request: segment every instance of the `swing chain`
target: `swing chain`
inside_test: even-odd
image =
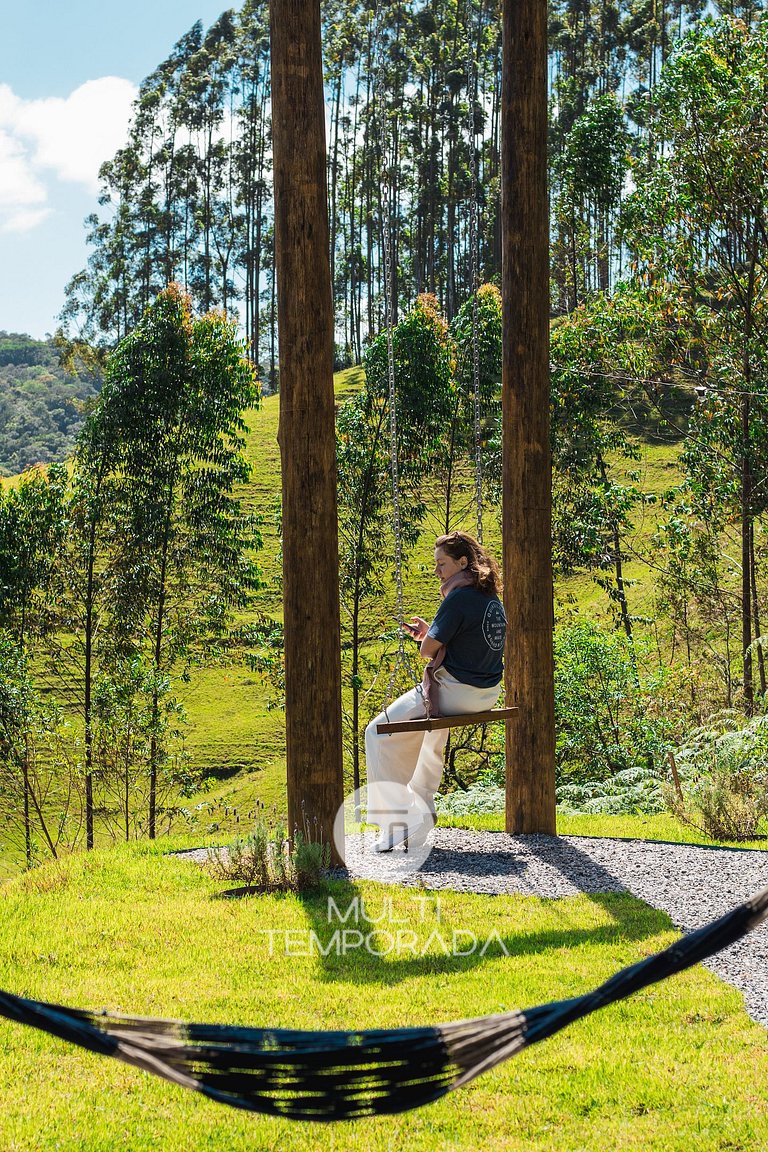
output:
[[[415,672],[405,644],[404,625],[403,561],[401,525],[401,510],[398,455],[396,374],[393,333],[396,317],[391,249],[392,239],[390,216],[392,204],[391,189],[391,168],[386,161],[388,138],[382,40],[378,11],[373,41],[377,45],[375,90],[376,98],[376,115],[381,161],[380,206],[382,226],[383,286],[388,374],[388,392],[390,447],[390,466],[392,490],[396,604],[396,614],[398,625],[398,647],[386,694],[386,702],[391,699],[398,671],[403,664],[416,682],[420,679]]]
[[[477,65],[472,33],[473,27],[472,0],[467,0],[466,13],[466,36],[467,100],[468,106],[467,123],[470,165],[469,228],[470,283],[472,298],[472,356],[474,423],[476,534],[478,542],[483,542],[483,490],[481,393],[478,286],[479,282],[477,195],[478,182],[475,119],[475,107],[477,99]]]

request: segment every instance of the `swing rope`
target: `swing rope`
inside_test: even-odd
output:
[[[392,496],[396,599],[395,610],[398,626],[398,646],[385,697],[385,709],[392,697],[399,669],[404,666],[415,684],[422,678],[415,670],[405,643],[403,558],[398,450],[396,372],[393,331],[396,321],[396,306],[394,288],[391,221],[392,199],[392,165],[387,163],[387,155],[389,135],[386,113],[386,91],[383,60],[383,37],[380,24],[381,14],[380,5],[377,9],[374,33],[376,78],[375,82],[376,108],[374,122],[377,126],[380,155],[380,211],[382,226],[383,294],[387,357],[389,423],[389,447]]]
[[[531,1008],[428,1027],[347,1031],[302,1031],[181,1022],[74,1009],[0,992],[0,1017],[41,1030],[90,1051],[112,1057],[236,1108],[300,1120],[329,1121],[406,1111],[438,1099],[577,1020],[698,963],[741,938],[768,917],[768,887],[722,917],[683,938],[661,952],[624,969],[589,993]]]

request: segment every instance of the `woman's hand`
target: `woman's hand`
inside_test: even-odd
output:
[[[413,636],[416,641],[422,642],[426,636],[429,628],[429,623],[423,619],[417,616],[411,616],[413,623],[406,626]]]

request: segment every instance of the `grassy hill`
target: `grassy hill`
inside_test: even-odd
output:
[[[194,669],[189,683],[177,688],[189,718],[187,747],[195,762],[211,776],[205,792],[183,802],[192,830],[201,834],[233,832],[246,826],[257,803],[283,814],[285,806],[285,749],[283,713],[274,705],[274,693],[261,677],[240,664]],[[258,599],[258,611],[280,621],[282,617],[282,582],[278,532],[280,509],[280,455],[278,445],[279,395],[265,397],[259,409],[247,414],[246,452],[254,472],[243,493],[246,504],[260,515],[264,546],[258,557],[265,582]],[[635,535],[625,543],[638,557],[626,563],[631,611],[652,616],[653,598],[648,539],[656,524],[656,505],[640,505]],[[630,465],[639,475],[638,484],[645,493],[660,495],[676,481],[678,447],[648,436],[638,438],[640,460]],[[433,611],[436,598],[432,551],[433,535],[440,527],[429,525],[408,564],[405,610],[427,616]],[[559,581],[556,588],[556,613],[561,621],[573,612],[583,612],[607,624],[610,610],[605,592],[586,574]],[[382,649],[375,639],[392,625],[394,594],[392,589],[367,617],[371,659],[375,665]],[[359,368],[337,373],[334,383],[339,404],[360,384],[363,374]],[[500,525],[493,509],[486,514],[485,530],[487,543],[499,554]],[[380,704],[380,695],[370,699],[367,706],[372,714]],[[473,513],[470,508],[466,528],[473,530]]]
[[[284,802],[284,738],[281,712],[269,709],[264,684],[242,668],[210,668],[196,673],[184,698],[191,724],[188,748],[199,761],[222,777],[207,797],[213,802],[247,809],[256,797],[281,809]],[[259,559],[267,583],[259,598],[261,609],[276,619],[282,619],[281,582],[277,528],[279,511],[280,461],[277,439],[279,396],[266,397],[260,409],[248,415],[247,453],[254,471],[245,493],[248,505],[261,513],[264,547]],[[637,555],[626,564],[631,611],[639,615],[652,615],[653,596],[648,539],[656,524],[657,508],[653,503],[640,506],[635,533],[627,542],[628,551]],[[676,444],[659,443],[655,438],[637,438],[640,459],[623,468],[639,474],[638,485],[646,494],[659,496],[673,485],[678,477]],[[559,620],[574,612],[585,612],[598,621],[608,622],[610,610],[605,592],[586,574],[557,581],[556,606]],[[431,531],[425,531],[410,560],[407,578],[406,611],[427,615],[434,609],[435,599]],[[395,594],[380,604],[369,624],[372,639],[391,623]],[[350,369],[335,376],[336,392],[339,402],[360,383],[361,369]],[[488,545],[499,554],[501,532],[494,510],[486,515],[485,532]],[[465,527],[473,529],[472,511]]]

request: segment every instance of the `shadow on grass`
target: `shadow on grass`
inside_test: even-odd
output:
[[[462,882],[458,891],[473,891],[473,883],[485,882],[487,900],[500,898],[489,889],[497,876],[517,878],[516,895],[541,896],[541,877],[535,889],[524,882],[529,860],[515,852],[515,838],[503,836],[499,851],[458,853],[435,848],[419,873],[423,887],[382,886],[373,899],[356,879],[330,881],[325,891],[299,896],[308,922],[308,950],[320,964],[321,978],[329,981],[354,979],[358,983],[389,985],[418,975],[465,972],[501,957],[513,959],[592,944],[602,945],[647,939],[671,928],[669,917],[630,895],[621,881],[581,850],[554,837],[525,837],[526,852],[539,856],[541,863],[556,870],[581,894],[587,895],[609,922],[582,928],[567,926],[530,931],[496,933],[480,912],[489,934],[476,936],[472,925],[450,923],[439,903],[441,892],[456,894],[457,886],[430,887],[430,874],[444,877],[447,863]],[[392,915],[391,892],[401,897],[412,891],[413,913],[406,921]]]

